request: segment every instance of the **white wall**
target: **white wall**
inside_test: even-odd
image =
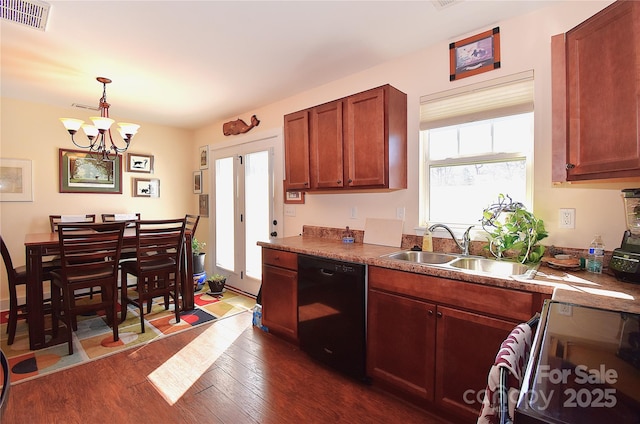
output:
[[[419,142],[419,100],[420,96],[527,70],[534,69],[535,78],[534,213],[544,220],[549,234],[544,244],[585,249],[596,232],[601,234],[608,250],[618,247],[625,227],[620,189],[627,187],[638,187],[640,180],[621,183],[570,184],[554,185],[551,181],[551,139],[550,40],[552,35],[565,32],[607,6],[611,1],[570,1],[491,26],[500,26],[502,68],[454,82],[449,82],[449,66],[448,43],[473,35],[489,28],[479,28],[471,34],[461,34],[448,42],[436,45],[398,59],[255,110],[248,111],[240,117],[246,120],[255,113],[261,121],[260,129],[282,127],[283,115],[388,83],[408,94],[408,189],[389,193],[307,194],[305,205],[295,205],[296,217],[285,217],[285,237],[300,234],[303,224],[364,229],[365,217],[395,218],[397,206],[406,209],[404,232],[411,234],[418,224]],[[222,133],[222,125],[226,120],[210,125],[196,132],[196,143],[203,145],[229,141]],[[558,208],[576,208],[576,229],[558,229]],[[350,219],[351,207],[357,207],[358,219]]]
[[[58,193],[59,148],[76,149],[58,118],[68,116],[88,120],[89,111],[67,108],[60,108],[6,98],[1,98],[0,158],[31,159],[33,174],[33,202],[0,202],[0,230],[12,256],[15,266],[25,265],[24,237],[27,233],[50,232],[48,214],[77,214],[94,213],[99,221],[101,213],[140,212],[142,217],[147,219],[180,217],[197,211],[197,196],[192,193],[192,171],[197,169],[197,147],[194,148],[192,132],[140,122],[141,127],[130,147],[130,152],[153,155],[155,172],[151,174],[129,173],[123,168],[122,194],[94,194]],[[148,198],[132,197],[132,178],[158,178],[160,182],[160,198]],[[4,302],[8,297],[5,269],[2,265],[0,288],[1,311],[8,309]],[[86,139],[82,131],[80,136]]]

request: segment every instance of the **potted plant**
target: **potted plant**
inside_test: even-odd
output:
[[[535,217],[533,213],[529,212],[522,203],[513,201],[508,195],[500,194],[497,202],[483,210],[482,226],[488,234],[489,245],[484,247],[498,259],[511,259],[523,263],[539,263],[545,251],[545,246],[539,244],[540,240],[544,239],[548,234],[545,229],[543,221]]]
[[[219,294],[223,291],[226,281],[226,276],[216,273],[206,279],[210,289],[210,293],[215,294]]]
[[[206,245],[206,243],[200,241],[194,237],[191,242],[192,248],[193,268],[193,272],[194,276],[197,274],[201,274],[205,272],[205,257],[206,253],[202,251]]]

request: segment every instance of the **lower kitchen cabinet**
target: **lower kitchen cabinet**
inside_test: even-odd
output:
[[[525,321],[541,307],[542,297],[531,293],[452,280],[376,267],[369,267],[367,369],[373,383],[428,409],[437,409],[455,421],[472,422],[477,418],[481,404],[476,395],[486,387],[487,375],[503,340],[518,323]]]
[[[297,254],[278,250],[263,248],[262,283],[262,323],[272,332],[295,342],[298,338],[298,316],[297,293],[298,285],[297,262]]]
[[[435,399],[438,406],[463,417],[468,423],[477,418],[481,405],[477,393],[483,393],[487,383],[487,376],[501,344],[511,331],[518,323],[464,311],[453,308],[438,306],[436,316],[437,325],[435,365]]]
[[[434,401],[434,369],[436,322],[433,316],[437,307],[433,304],[370,289],[368,299],[368,346],[367,357],[368,373],[374,382],[383,382],[400,391],[425,400]]]

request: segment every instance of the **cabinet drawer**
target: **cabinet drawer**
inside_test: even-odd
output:
[[[262,254],[263,264],[271,265],[292,270],[297,271],[297,254],[295,253],[283,251],[272,249],[264,248]]]

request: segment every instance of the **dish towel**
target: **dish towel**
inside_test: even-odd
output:
[[[503,368],[509,371],[507,380],[508,390],[508,404],[510,417],[513,417],[515,406],[517,400],[532,344],[532,328],[526,323],[522,323],[517,326],[502,343],[500,348],[496,356],[495,361],[489,372],[488,379],[482,406],[479,417],[477,421],[478,424],[495,424],[499,423],[499,403],[500,369]]]

